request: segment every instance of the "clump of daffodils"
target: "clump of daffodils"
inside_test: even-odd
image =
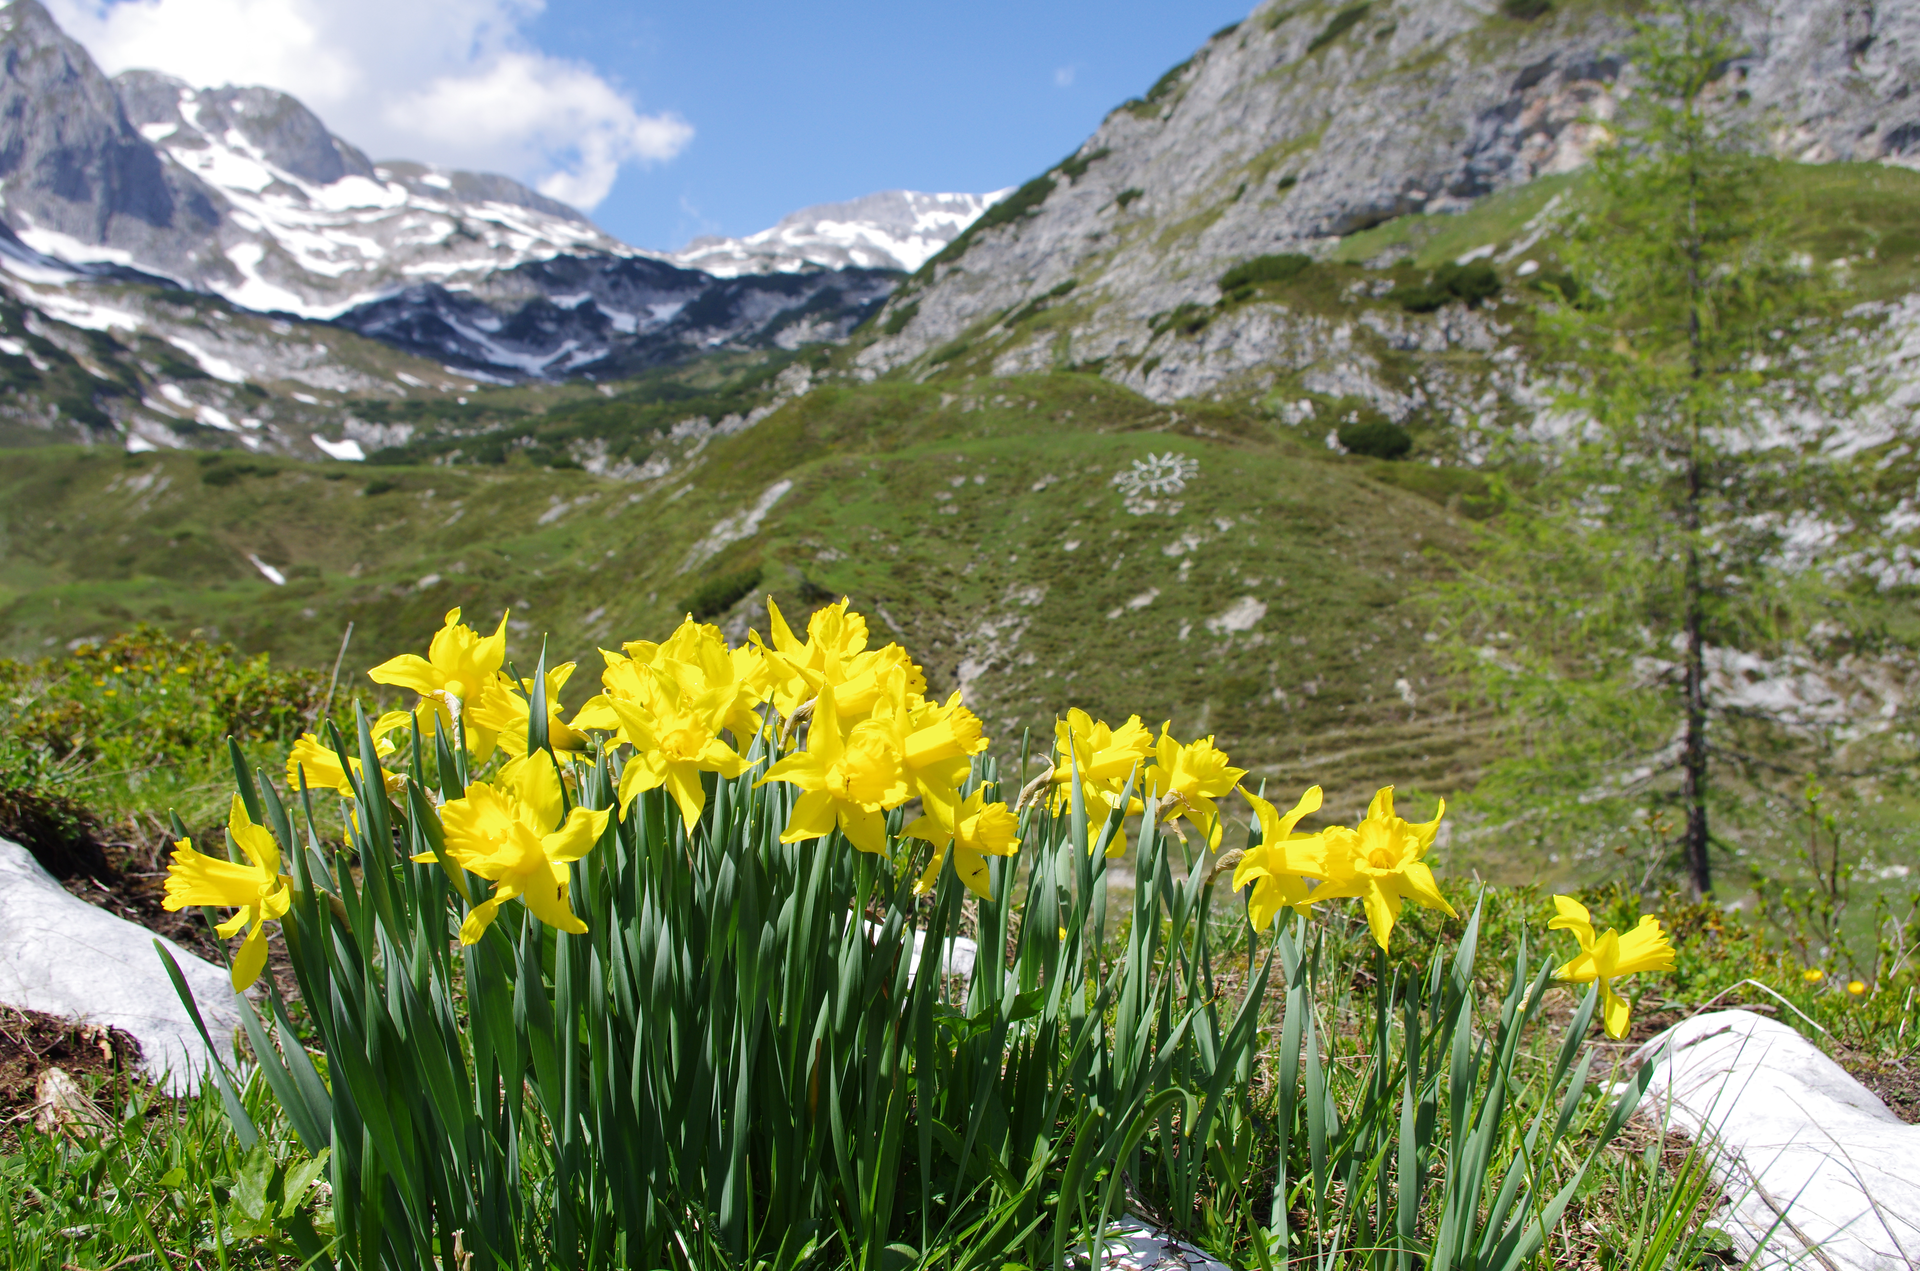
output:
[[[1358,825],[1299,829],[1322,806],[1322,790],[1312,786],[1285,812],[1240,785],[1246,774],[1207,736],[1186,743],[1132,715],[1116,727],[1074,708],[1058,721],[1048,767],[1012,807],[975,779],[975,759],[990,746],[980,719],[955,695],[928,697],[925,674],[898,643],[873,644],[866,621],[843,600],[816,611],[798,636],[769,597],[769,634],[732,646],[717,628],[687,619],[663,641],[632,641],[602,653],[599,691],[568,719],[559,698],[577,669],[571,662],[546,671],[543,685],[506,670],[505,618],[484,637],[449,610],[423,656],[405,653],[372,669],[370,679],[417,693],[413,707],[383,715],[369,727],[376,761],[398,753],[392,734],[408,726],[464,746],[474,779],[439,808],[442,849],[415,859],[444,865],[467,906],[458,938],[472,945],[511,901],[558,931],[585,931],[569,900],[570,865],[586,856],[644,792],[664,791],[689,839],[708,832],[706,778],[788,784],[795,792],[780,841],[799,844],[839,836],[856,851],[889,857],[903,840],[921,840],[931,855],[914,888],[929,893],[949,861],[962,885],[990,899],[990,859],[1019,851],[1023,810],[1062,816],[1077,795],[1096,822],[1140,816],[1151,799],[1157,825],[1220,852],[1232,794],[1243,797],[1257,832],[1247,851],[1220,856],[1256,930],[1266,930],[1283,908],[1307,916],[1318,903],[1356,899],[1383,951],[1406,902],[1457,917],[1427,862],[1446,805],[1418,825],[1396,814],[1393,787],[1380,788]],[[271,832],[250,822],[237,798],[227,833],[247,865],[216,859],[181,841],[168,880],[168,906],[222,905],[239,911],[219,930],[249,933],[232,967],[236,989],[252,983],[265,963],[264,922],[287,912],[290,891]],[[1594,936],[1583,907],[1563,896],[1554,926],[1576,934],[1582,953],[1559,970],[1562,979],[1600,981],[1608,1031],[1624,1030],[1628,1005],[1610,989],[1614,978],[1671,964],[1671,951],[1653,918],[1626,936]],[[352,796],[356,786],[398,794],[406,778],[382,769],[375,787],[357,755],[342,756],[312,733],[297,740],[285,768],[289,787]],[[573,757],[603,749],[618,772],[616,808],[583,809]],[[1126,852],[1124,832],[1108,838],[1109,856]],[[905,807],[912,818],[895,833],[889,815]],[[545,728],[530,728],[536,700],[544,704]]]

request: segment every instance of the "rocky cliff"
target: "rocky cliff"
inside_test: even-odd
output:
[[[962,339],[998,373],[1082,365],[1165,401],[1271,379],[1271,371],[1338,356],[1340,326],[1269,303],[1244,306],[1188,339],[1164,320],[1185,305],[1212,305],[1223,271],[1254,256],[1295,251],[1325,257],[1343,237],[1405,214],[1459,211],[1490,194],[1581,165],[1594,121],[1606,119],[1634,74],[1619,54],[1627,26],[1618,3],[1499,4],[1466,0],[1363,0],[1345,5],[1270,0],[1173,69],[1143,97],[1119,106],[1071,158],[1036,178],[933,260],[897,295],[860,361],[869,373],[923,366]],[[1806,161],[1920,158],[1920,10],[1848,0],[1775,0],[1744,12],[1750,55],[1731,68],[1749,99],[1772,112],[1771,142],[1782,154]],[[1005,320],[1051,304],[1060,318],[1033,333]]]

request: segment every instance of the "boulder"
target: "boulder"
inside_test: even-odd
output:
[[[1755,1268],[1815,1267],[1830,1271],[1904,1271],[1920,1264],[1920,1127],[1904,1124],[1874,1095],[1793,1028],[1751,1012],[1736,1010],[1699,1015],[1650,1040],[1634,1059],[1660,1064],[1642,1105],[1714,1153],[1713,1172],[1728,1201],[1715,1220]]]
[[[173,1094],[193,1093],[205,1073],[210,1059],[154,947],[155,933],[72,896],[20,845],[0,838],[0,1003],[125,1030],[141,1044],[141,1070]],[[180,967],[208,1030],[218,1045],[230,1043],[241,1021],[227,972],[160,937]]]

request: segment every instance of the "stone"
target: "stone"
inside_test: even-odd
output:
[[[1920,1126],[1905,1125],[1881,1101],[1793,1028],[1749,1011],[1732,1010],[1695,1016],[1651,1040],[1635,1055],[1635,1061],[1659,1064],[1642,1106],[1714,1153],[1714,1175],[1728,1201],[1713,1222],[1726,1231],[1754,1268],[1822,1268],[1826,1271],[1904,1271],[1920,1264]]]
[[[230,1043],[242,1021],[227,972],[152,932],[70,895],[21,845],[0,838],[0,1003],[126,1031],[140,1043],[142,1072],[176,1096],[196,1091],[210,1059],[155,949],[157,937],[178,964],[212,1038],[222,1046]]]

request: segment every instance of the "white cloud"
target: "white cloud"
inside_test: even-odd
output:
[[[1056,86],[1063,88],[1072,86],[1074,82],[1077,68],[1073,64],[1057,68],[1054,72],[1053,76]]]
[[[157,69],[197,85],[263,84],[292,93],[321,116],[332,130],[377,158],[414,158],[447,166],[506,172],[557,198],[589,210],[606,196],[623,165],[660,163],[677,155],[693,137],[693,127],[673,113],[643,113],[630,94],[585,63],[550,56],[535,48],[523,33],[545,0],[81,0],[46,0],[57,22],[85,45],[109,74],[136,67]]]

